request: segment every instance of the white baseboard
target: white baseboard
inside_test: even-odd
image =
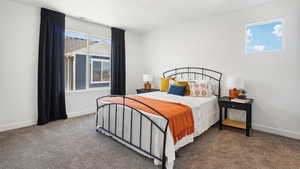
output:
[[[37,122],[33,121],[28,121],[24,122],[21,122],[8,124],[2,125],[0,127],[0,132],[11,130],[20,128],[32,126],[37,124]]]
[[[10,130],[22,128],[32,126],[37,124],[37,122],[35,121],[25,121],[27,122],[22,122],[12,123],[8,124],[0,125],[0,132],[2,132]],[[72,118],[85,115],[92,114],[95,112],[86,111],[84,112],[76,112],[68,113],[68,118]]]
[[[286,130],[275,128],[270,127],[262,125],[257,124],[253,124],[253,129],[277,135],[279,135],[296,139],[299,139],[300,141],[300,133],[297,133]],[[4,125],[0,125],[0,132],[16,129],[26,127],[32,126],[38,124],[34,121],[28,121],[24,122],[14,123]],[[76,112],[68,113],[68,118],[72,118],[85,115],[91,114],[95,113],[91,111],[85,111],[83,112]]]
[[[84,111],[82,112],[75,112],[69,113],[67,114],[68,118],[72,118],[82,116],[92,114],[96,112],[90,111]]]
[[[277,128],[274,128],[262,125],[256,124],[254,124],[252,125],[253,129],[254,129],[268,133],[275,134],[275,135],[279,135],[292,138],[297,139],[299,139],[300,141],[300,133],[297,133],[290,131]]]

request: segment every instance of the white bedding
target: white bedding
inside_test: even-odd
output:
[[[192,134],[185,137],[178,141],[175,145],[170,131],[169,129],[167,133],[166,152],[167,159],[166,166],[167,169],[172,169],[174,164],[175,156],[175,151],[189,143],[193,142],[194,137],[198,136],[205,131],[211,126],[216,123],[219,118],[219,114],[217,110],[217,100],[216,96],[204,97],[178,96],[168,94],[164,92],[149,92],[151,93],[138,94],[141,96],[161,100],[175,102],[179,103],[184,104],[191,107],[193,112],[193,116],[195,125],[195,132]],[[111,107],[111,112],[110,117],[111,123],[109,127],[108,124],[104,123],[104,128],[109,129],[114,133],[115,130],[117,131],[117,135],[121,137],[122,133],[122,109],[118,107],[117,120],[117,128],[115,129],[114,118],[115,120],[115,109]],[[162,155],[163,143],[162,145],[163,136],[157,129],[153,128],[152,149],[152,153],[160,158]],[[141,144],[143,148],[149,151],[150,147],[150,125],[147,120],[143,120],[142,127],[142,140]],[[139,124],[140,126],[139,118],[140,118],[138,113],[133,113],[133,122],[132,143],[138,146],[139,144]],[[164,118],[148,113],[142,112],[162,127],[166,124]],[[99,124],[102,124],[102,119],[108,121],[108,110],[99,110]],[[128,123],[124,123],[124,138],[129,141],[130,139],[130,122]],[[113,137],[117,140],[129,147],[144,155],[150,157],[141,151],[130,145],[122,141],[116,137]],[[125,121],[130,119],[130,112],[131,112],[129,108],[125,108],[125,113],[124,117]],[[154,159],[155,165],[159,164],[159,161]],[[101,131],[105,134],[109,135],[106,131]]]

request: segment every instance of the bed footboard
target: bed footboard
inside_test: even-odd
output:
[[[167,131],[169,122],[168,118],[167,118],[158,111],[152,107],[138,100],[129,97],[117,95],[111,95],[107,96],[100,97],[96,99],[97,104],[96,123],[96,132],[103,131],[127,144],[135,148],[129,148],[134,150],[134,149],[138,150],[155,159],[162,163],[162,168],[165,169],[166,159],[166,147]],[[158,123],[141,111],[129,106],[125,104],[125,99],[131,100],[148,107],[154,111],[165,120],[165,125],[158,124]],[[154,130],[159,133],[163,136],[162,143],[162,156],[155,155],[152,148],[153,146],[153,132]],[[149,136],[149,150],[142,146],[142,137],[144,132],[148,132]],[[112,103],[103,101],[103,99],[113,97],[123,97],[123,103]],[[149,123],[149,130],[145,131],[143,128],[143,123]],[[137,121],[137,117],[139,121],[139,126],[133,126],[133,120]],[[135,135],[135,140],[137,139],[138,141],[134,143],[133,138],[133,134]],[[125,138],[125,130],[130,137]],[[125,120],[125,113],[127,117]],[[139,133],[133,133],[137,131]]]

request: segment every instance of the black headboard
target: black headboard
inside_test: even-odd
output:
[[[218,97],[222,96],[221,95],[221,83],[222,73],[217,71],[205,68],[197,67],[180,67],[182,68],[177,68],[170,70],[167,71],[163,73],[163,77],[165,78],[169,77],[174,78],[178,78],[192,80],[198,80],[202,79],[203,80],[208,79],[214,82],[216,82],[216,89],[214,90],[214,94]]]

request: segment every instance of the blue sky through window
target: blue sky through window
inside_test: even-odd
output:
[[[282,28],[283,24],[282,21],[278,21],[274,22],[261,24],[250,25],[246,27],[246,51],[247,53],[256,52],[273,51],[277,51],[282,50]]]
[[[69,32],[65,32],[65,36],[75,38],[81,39],[85,39],[86,41],[87,37],[81,34]]]
[[[86,40],[88,39],[86,36],[78,33],[66,32],[65,31],[65,36],[73,38],[76,38]],[[110,40],[100,39],[95,38],[91,37],[89,37],[89,41],[90,40],[106,44],[111,45],[111,41]]]

